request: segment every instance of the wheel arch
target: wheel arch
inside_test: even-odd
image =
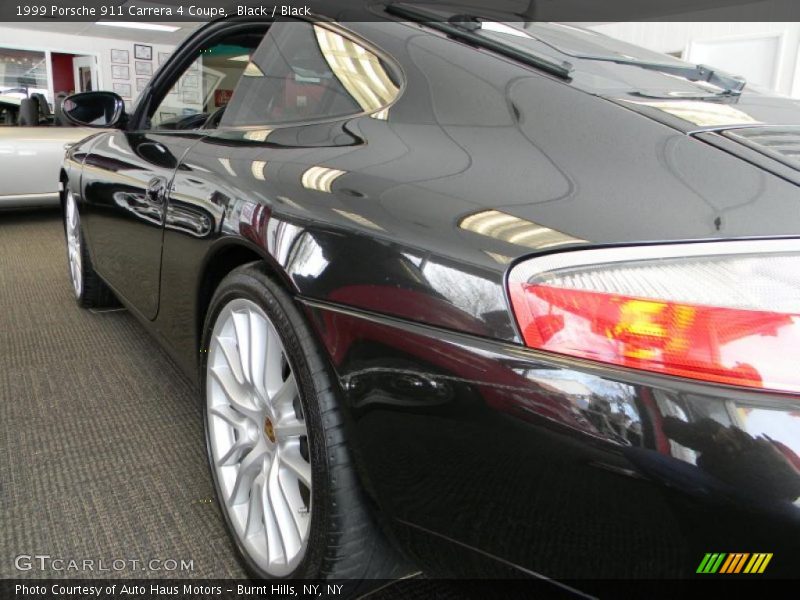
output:
[[[248,263],[259,262],[268,274],[280,285],[292,295],[295,291],[294,287],[286,274],[273,258],[262,248],[245,240],[238,238],[223,239],[212,247],[205,259],[201,272],[196,293],[195,333],[198,347],[202,342],[204,326],[208,309],[215,291],[223,279],[236,268]]]

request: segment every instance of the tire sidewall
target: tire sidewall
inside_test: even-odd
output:
[[[217,499],[230,536],[251,575],[266,579],[318,578],[324,559],[322,550],[327,532],[329,473],[321,412],[315,400],[317,395],[317,384],[312,376],[306,353],[297,335],[295,327],[305,327],[296,308],[292,304],[291,298],[265,275],[251,270],[245,271],[237,269],[224,279],[212,298],[204,325],[199,365],[199,379],[201,394],[207,459]],[[309,455],[311,459],[312,480],[311,501],[311,521],[305,554],[298,566],[292,573],[282,577],[272,576],[262,570],[249,556],[237,536],[224,504],[212,459],[207,406],[207,376],[208,348],[217,318],[224,307],[230,302],[240,298],[250,300],[258,305],[270,319],[280,338],[288,361],[297,381],[301,404],[308,430]]]

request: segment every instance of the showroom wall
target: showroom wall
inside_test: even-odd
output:
[[[675,22],[621,23],[593,24],[591,28],[607,35],[661,52],[677,55],[691,62],[711,65],[745,77],[752,87],[757,86],[789,96],[800,98],[800,77],[798,55],[800,48],[800,23],[768,22],[705,22],[691,19],[687,15],[687,21]]]
[[[135,70],[134,41],[120,40],[110,38],[56,33],[22,29],[18,27],[0,26],[0,46],[10,48],[66,53],[76,55],[88,55],[97,57],[99,82],[98,89],[112,90],[113,83],[130,84],[130,96],[126,97],[126,102],[131,106],[138,96],[137,79],[149,79],[150,75],[137,75]],[[122,50],[127,52],[129,79],[116,79],[112,77],[111,50]],[[145,44],[152,47],[152,60],[143,62],[150,62],[154,73],[159,65],[159,54],[164,55],[171,53],[174,49],[173,45],[151,43]],[[51,89],[53,85],[52,73],[47,73]],[[125,63],[116,63],[123,66]]]

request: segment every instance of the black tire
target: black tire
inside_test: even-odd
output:
[[[80,285],[76,284],[73,276],[70,253],[68,224],[69,204],[72,200],[72,193],[69,189],[69,184],[65,180],[65,195],[63,215],[63,222],[67,247],[67,263],[68,273],[77,304],[83,308],[100,308],[117,306],[118,302],[114,294],[96,272],[93,267],[83,231],[83,227],[78,214],[77,236],[79,240],[80,264]],[[77,211],[77,205],[73,209]]]
[[[312,518],[307,548],[300,564],[286,579],[357,579],[362,580],[399,578],[413,571],[396,550],[390,546],[367,508],[347,443],[347,437],[340,410],[339,393],[332,372],[306,322],[289,294],[265,272],[260,262],[240,266],[223,279],[213,297],[205,320],[200,365],[200,376],[203,399],[206,441],[210,469],[220,506],[229,532],[247,570],[257,578],[276,579],[260,569],[249,556],[234,532],[211,460],[206,391],[207,352],[216,319],[227,304],[236,299],[247,299],[259,305],[275,326],[297,381],[307,426],[313,483],[312,500]],[[370,588],[368,584],[359,586],[358,593],[362,593]]]

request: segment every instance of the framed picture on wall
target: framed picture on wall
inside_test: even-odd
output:
[[[164,64],[168,58],[169,58],[170,54],[165,52],[159,52],[158,55],[158,65],[160,66]]]
[[[113,79],[121,79],[126,80],[130,79],[130,71],[129,66],[125,65],[112,65],[111,70]]]
[[[141,92],[147,85],[149,81],[149,78],[137,78],[136,81],[136,90],[137,92]]]
[[[198,89],[198,76],[196,75],[190,74],[183,77],[181,85],[183,89]]]
[[[153,56],[152,51],[153,53],[152,46],[136,44],[134,46],[134,58],[138,60],[152,60]]]
[[[135,61],[135,71],[136,75],[147,75],[149,76],[153,74],[153,70],[152,63],[148,62]]]
[[[118,64],[129,64],[129,50],[113,49],[111,51],[111,62]]]
[[[131,83],[118,83],[114,82],[112,87],[113,92],[124,98],[131,98]]]

